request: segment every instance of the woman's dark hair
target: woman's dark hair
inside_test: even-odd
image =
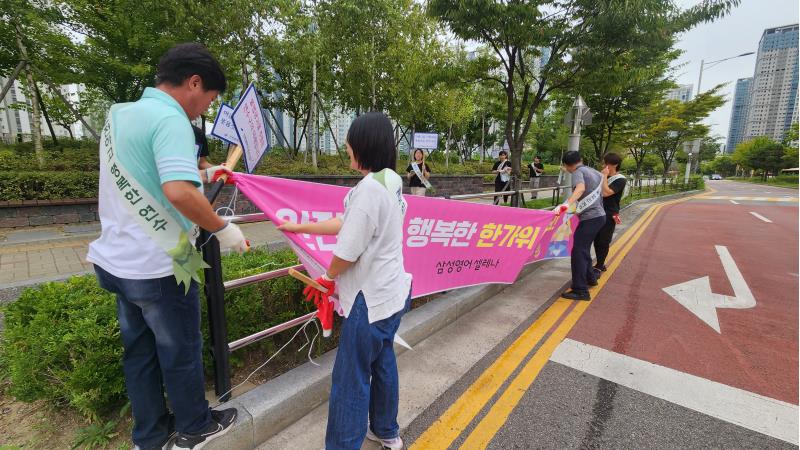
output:
[[[417,152],[421,152],[422,154],[423,160],[424,158],[424,151],[421,149],[415,149],[412,156],[412,160],[415,161],[416,161],[416,156]]]
[[[392,124],[387,116],[380,112],[371,112],[357,117],[352,123],[349,129],[346,140],[352,149],[354,157],[360,168],[372,172],[379,172],[384,169],[396,170],[396,154]]]
[[[578,163],[582,161],[581,154],[577,151],[568,151],[563,155],[562,159],[562,163],[566,165],[573,165]]]
[[[498,153],[498,157],[499,155],[503,155],[508,156],[508,155],[507,151],[503,150],[502,150]]]
[[[156,86],[165,83],[175,86],[179,86],[187,79],[194,75],[198,75],[202,80],[202,86],[205,91],[225,91],[227,84],[225,75],[219,63],[203,45],[198,43],[182,43],[172,47],[160,58],[156,76]]]
[[[604,163],[608,164],[613,165],[615,166],[617,171],[619,170],[622,160],[622,158],[618,154],[611,152],[612,153],[608,153],[603,157]]]

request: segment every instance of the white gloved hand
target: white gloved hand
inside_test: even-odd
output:
[[[230,249],[234,250],[240,253],[249,250],[249,245],[244,236],[240,228],[236,224],[228,222],[223,228],[213,233],[218,239],[221,250]]]
[[[215,182],[215,176],[218,172],[222,172],[228,174],[232,171],[223,164],[217,165],[204,169],[204,173],[206,182],[209,183]]]
[[[575,207],[567,202],[564,203],[557,206],[553,209],[553,214],[558,215],[569,212],[574,213],[575,211]]]

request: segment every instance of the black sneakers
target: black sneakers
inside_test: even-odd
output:
[[[198,450],[202,448],[211,441],[227,433],[232,427],[237,417],[237,410],[233,408],[221,410],[211,410],[211,415],[212,419],[207,428],[201,432],[196,434],[182,433],[178,434],[173,445],[173,449],[185,449]]]
[[[603,272],[607,271],[607,267],[603,264],[604,265],[595,265],[594,268],[602,272]]]
[[[565,292],[561,294],[561,297],[566,299],[588,301],[592,299],[587,291],[579,291],[571,290]]]

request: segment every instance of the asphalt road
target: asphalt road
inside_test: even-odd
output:
[[[729,181],[709,181],[710,191],[703,195],[656,206],[629,228],[613,247],[608,271],[594,290],[592,302],[554,301],[539,319],[532,317],[414,420],[402,435],[413,448],[671,449],[676,448],[798,448],[798,191]],[[530,350],[523,357],[513,346],[526,345]],[[548,313],[558,320],[543,320]]]

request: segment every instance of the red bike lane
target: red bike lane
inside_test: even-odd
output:
[[[699,199],[663,207],[569,335],[571,339],[795,405],[798,401],[798,210],[797,205],[732,204],[726,201],[706,201]],[[755,306],[741,309],[717,307],[718,331],[662,289],[709,276],[711,293],[737,297],[722,260],[725,252],[719,246],[726,249],[755,301]],[[713,294],[698,291],[697,297],[705,298]],[[755,212],[772,221],[766,222],[750,213]]]

